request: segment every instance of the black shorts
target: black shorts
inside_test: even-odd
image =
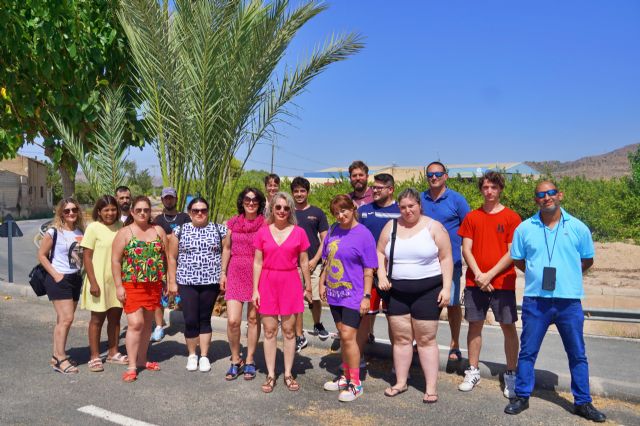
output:
[[[65,274],[63,279],[57,284],[51,276],[48,273],[44,283],[46,289],[47,295],[50,301],[57,300],[65,300],[72,299],[77,302],[79,300],[82,286],[82,278],[80,273],[75,273],[71,274]]]
[[[361,321],[361,316],[359,311],[350,308],[339,306],[330,305],[330,310],[334,320],[336,324],[341,323],[348,326],[353,328],[358,329]]]
[[[514,324],[518,319],[516,298],[514,290],[495,290],[491,292],[485,292],[477,287],[466,287],[464,291],[465,319],[470,322],[475,321],[484,321],[489,308],[491,308],[495,319],[498,323],[505,324]]]
[[[421,320],[438,320],[442,309],[438,305],[438,296],[443,287],[442,280],[442,274],[437,276],[415,280],[392,280],[392,285],[390,293],[390,298],[387,315],[389,316],[410,314],[412,319]]]

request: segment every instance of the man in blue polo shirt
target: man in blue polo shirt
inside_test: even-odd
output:
[[[525,272],[525,286],[522,313],[521,349],[519,354],[515,390],[516,397],[512,399],[504,411],[508,414],[518,414],[529,407],[528,400],[535,383],[534,367],[536,358],[549,325],[555,324],[563,342],[569,361],[571,377],[571,389],[574,396],[574,414],[596,422],[605,422],[606,416],[592,405],[589,386],[588,364],[583,336],[584,316],[580,299],[584,296],[582,274],[593,265],[594,248],[590,231],[586,225],[560,207],[563,195],[552,181],[542,181],[535,188],[535,201],[540,211],[519,225],[514,234],[511,250],[511,256],[516,267]]]
[[[394,192],[394,179],[392,175],[385,173],[374,175],[374,183],[371,188],[373,195],[373,202],[363,205],[358,208],[358,220],[362,224],[370,231],[377,242],[384,227],[389,220],[400,217],[400,211],[398,205],[393,196]],[[367,340],[372,343],[375,339],[373,332],[373,327],[375,320],[375,316],[379,312],[379,308],[381,300],[380,296],[374,287],[371,292],[370,305],[370,309],[367,315],[362,319],[357,338],[361,353]],[[386,303],[383,303],[383,311],[386,311]]]
[[[450,236],[454,266],[452,279],[450,303],[447,307],[447,314],[451,332],[451,338],[449,354],[449,361],[461,361],[461,355],[459,347],[459,338],[462,319],[462,310],[460,304],[460,285],[462,273],[462,262],[461,249],[462,237],[458,236],[458,231],[465,217],[470,211],[469,205],[463,196],[457,192],[447,188],[446,183],[448,176],[445,166],[440,161],[433,161],[427,167],[426,178],[430,188],[422,193],[422,201],[423,213],[443,224]]]

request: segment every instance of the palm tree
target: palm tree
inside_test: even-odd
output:
[[[242,160],[243,167],[257,142],[275,136],[276,126],[294,115],[286,108],[296,96],[303,92],[309,83],[332,63],[346,59],[363,47],[360,37],[354,33],[329,37],[325,43],[315,48],[308,57],[291,69],[281,64],[286,49],[297,32],[311,19],[326,9],[324,4],[314,1],[305,2],[292,8],[287,0],[275,0],[267,3],[257,0],[175,0],[175,9],[170,13],[166,0],[161,4],[156,0],[122,0],[118,16],[129,40],[146,129],[159,159],[163,185],[176,187],[181,203],[189,191],[199,191],[211,204],[211,217],[216,217],[222,200],[223,189],[229,182],[229,165],[242,146],[247,154]]]
[[[98,119],[98,130],[94,133],[91,146],[87,149],[81,141],[65,123],[55,116],[51,117],[63,142],[63,146],[77,161],[90,186],[92,197],[96,199],[105,194],[114,194],[117,187],[125,184],[126,178],[125,169],[127,143],[123,140],[127,127],[126,115],[127,111],[124,100],[122,88],[114,89],[107,87],[102,95],[101,108]]]

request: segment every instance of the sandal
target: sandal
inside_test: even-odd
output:
[[[266,381],[262,384],[261,388],[264,393],[271,393],[274,389],[276,382],[276,381],[275,377],[272,377],[268,376]]]
[[[246,363],[244,366],[244,371],[243,369],[244,375],[244,380],[253,380],[256,376],[256,367],[255,363]]]
[[[128,383],[136,381],[137,377],[137,368],[133,367],[128,367],[124,373],[123,372],[122,379],[123,381]]]
[[[433,404],[438,402],[438,394],[430,394],[426,393],[426,398],[423,398],[423,403],[429,404]]]
[[[106,363],[116,364],[123,365],[127,365],[128,363],[128,356],[119,352],[118,351],[115,355],[106,358]]]
[[[138,366],[137,368],[141,370],[158,371],[162,370],[161,369],[160,366],[158,362],[146,362],[144,366]]]
[[[51,357],[56,361],[51,365],[54,370],[63,374],[77,374],[79,371],[76,365],[73,364],[71,358],[67,356],[67,357],[60,360],[54,356]],[[63,369],[62,364],[67,361],[67,367]]]
[[[99,357],[94,359],[93,359],[88,362],[88,367],[91,372],[103,372],[104,370],[103,364],[101,358]]]
[[[229,381],[234,380],[241,374],[241,370],[243,370],[244,366],[244,361],[240,359],[240,362],[235,364],[233,362],[230,366],[225,376],[225,380]]]
[[[289,391],[298,391],[300,388],[300,386],[293,376],[286,376],[285,375],[284,380],[285,385]]]
[[[400,389],[392,387],[388,388],[384,391],[384,395],[388,397],[395,397],[399,395],[408,391],[408,385],[405,385],[404,387]]]
[[[448,361],[454,362],[458,362],[462,360],[462,355],[460,349],[456,348],[453,348],[449,350]]]

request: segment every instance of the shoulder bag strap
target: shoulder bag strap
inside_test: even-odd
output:
[[[397,231],[397,225],[398,221],[397,219],[393,219],[393,223],[391,235],[391,240],[390,253],[388,263],[388,271],[387,276],[389,280],[391,279],[393,267],[394,251],[395,244]]]
[[[55,248],[57,241],[57,235],[58,237],[57,229],[54,227],[53,226],[52,247],[49,254],[49,258],[48,259],[51,263],[54,257]]]

